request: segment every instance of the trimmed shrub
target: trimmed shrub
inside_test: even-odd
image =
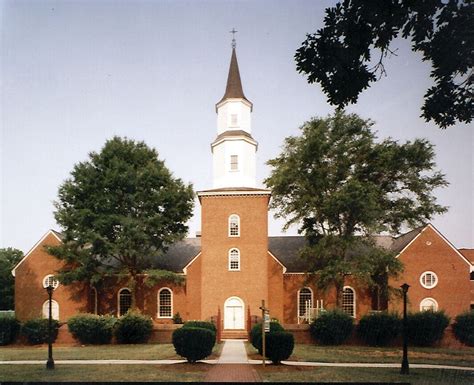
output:
[[[217,330],[215,325],[213,324],[215,323],[204,321],[188,321],[183,324],[184,329],[185,328],[190,328],[188,327],[197,328],[202,328],[210,330],[215,333],[216,333]]]
[[[382,312],[384,313],[375,313],[362,317],[357,328],[357,332],[360,338],[366,343],[371,346],[387,346],[391,341],[397,337],[401,329],[401,320],[397,314],[390,314]]]
[[[458,339],[463,343],[469,346],[474,346],[474,311],[470,311],[459,315],[455,318],[455,322],[453,325],[453,330],[456,337]]]
[[[172,342],[177,354],[187,359],[187,361],[192,363],[205,358],[211,354],[215,343],[215,333],[209,329],[187,326],[189,327],[183,327],[175,330],[172,335]]]
[[[275,364],[279,364],[283,360],[288,359],[291,355],[293,351],[294,347],[294,337],[291,333],[283,331],[276,332],[271,332],[266,334],[266,356]]]
[[[133,344],[146,343],[152,335],[153,325],[151,318],[148,317],[136,312],[129,311],[127,314],[118,319],[115,325],[114,334],[118,343],[125,344]]]
[[[28,343],[33,344],[40,344],[48,342],[48,319],[41,318],[37,318],[26,321],[21,328],[21,334],[27,339]],[[56,340],[58,333],[59,325],[59,321],[52,319],[52,343]]]
[[[174,324],[183,324],[183,321],[181,316],[179,312],[175,313],[177,314],[174,314],[172,319]]]
[[[310,326],[310,332],[313,338],[314,338],[320,343],[324,345],[337,345],[341,344],[349,338],[353,329],[353,318],[342,311],[336,310],[323,312],[319,317],[312,322]]]
[[[68,321],[68,328],[72,335],[83,344],[106,344],[110,343],[112,338],[114,325],[117,321],[115,317],[107,316],[102,316],[91,314],[81,314],[71,317]]]
[[[262,323],[256,323],[252,328],[250,334],[250,341],[254,347],[254,348],[258,350],[259,354],[262,354]],[[282,332],[285,330],[284,329],[278,322],[272,321],[270,323],[270,332],[266,335],[273,333],[278,332]]]
[[[10,344],[14,342],[18,334],[20,328],[20,324],[18,320],[13,316],[2,316],[0,319],[0,345],[6,345]]]
[[[416,346],[431,346],[437,342],[442,338],[445,329],[449,323],[449,317],[447,317],[443,311],[421,311],[423,312],[414,313],[407,315],[407,327],[408,329],[407,334],[409,343]]]

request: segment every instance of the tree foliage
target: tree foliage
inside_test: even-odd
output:
[[[423,61],[431,62],[432,67],[431,76],[435,84],[427,90],[421,116],[427,121],[433,120],[436,124],[443,128],[453,125],[457,121],[469,123],[473,119],[474,109],[474,77],[472,71],[474,59],[474,35],[471,30],[474,23],[474,6],[472,2],[455,0],[443,1],[426,1],[392,0],[383,1],[345,0],[331,8],[327,8],[323,27],[314,34],[309,34],[295,54],[298,72],[307,74],[309,83],[319,82],[330,103],[341,108],[350,103],[355,103],[360,93],[385,74],[383,60],[391,53],[390,43],[399,36],[411,40],[413,52],[421,52]],[[378,54],[378,59],[372,59]]]
[[[401,269],[400,263],[386,250],[376,247],[372,235],[387,231],[397,234],[403,226],[417,227],[447,209],[437,204],[432,192],[435,188],[447,185],[443,175],[435,167],[433,146],[426,140],[418,139],[401,144],[389,138],[379,142],[370,128],[374,122],[341,111],[325,119],[315,118],[301,126],[301,136],[286,138],[282,154],[267,162],[272,168],[270,176],[265,180],[273,195],[271,207],[277,210],[276,216],[286,218],[286,228],[293,224],[299,225],[299,231],[307,237],[308,245],[301,253],[309,262],[309,270],[317,274],[317,283],[322,289],[334,285],[341,293],[345,277],[349,274],[362,279],[372,286],[386,285],[388,275],[397,274]]]
[[[115,137],[106,142],[100,153],[91,152],[89,160],[75,165],[70,178],[60,186],[58,200],[55,204],[56,209],[55,218],[63,229],[64,242],[61,246],[50,248],[50,252],[66,262],[66,267],[59,273],[59,279],[65,283],[88,280],[95,284],[107,275],[125,276],[129,277],[134,299],[135,286],[142,283],[144,279],[138,279],[138,275],[152,268],[150,257],[158,255],[166,250],[169,245],[185,236],[187,229],[185,222],[192,216],[193,200],[193,192],[192,187],[175,178],[158,157],[156,150],[149,148],[145,143]],[[156,273],[153,279],[161,274]]]
[[[20,250],[12,248],[2,248],[0,251],[0,310],[10,310],[14,309],[14,278],[11,272],[14,267],[18,264],[23,257],[23,252]]]

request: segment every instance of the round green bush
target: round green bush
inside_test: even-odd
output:
[[[204,359],[210,355],[214,346],[215,340],[215,333],[209,329],[193,327],[182,327],[174,331],[172,337],[172,342],[177,354],[187,359],[188,362],[195,362]]]
[[[33,344],[40,344],[48,342],[48,319],[37,318],[26,321],[21,328],[21,334],[27,339],[28,343]],[[59,325],[59,321],[52,319],[52,343],[56,340],[58,333]]]
[[[68,321],[68,328],[72,335],[83,344],[107,344],[111,342],[114,324],[116,323],[116,318],[109,316],[102,316],[91,314],[80,314],[70,318]]]
[[[15,317],[11,316],[6,316],[4,317],[0,317],[0,345],[6,345],[10,344],[14,342],[18,334],[20,327],[20,323]]]
[[[386,346],[397,337],[401,329],[401,321],[398,315],[385,313],[378,313],[367,315],[362,317],[357,328],[357,332],[360,338],[366,343],[371,346]]]
[[[348,339],[352,332],[353,328],[353,318],[345,313],[338,310],[328,311],[323,313],[310,324],[310,332],[313,338],[315,338],[320,343],[324,345],[337,345],[341,344]]]
[[[152,335],[153,325],[151,318],[148,317],[136,312],[129,311],[127,314],[118,319],[115,325],[114,334],[118,343],[125,344],[133,344],[146,343]]]
[[[274,364],[278,364],[282,361],[288,359],[291,355],[293,351],[294,347],[294,337],[291,333],[283,331],[276,332],[270,332],[266,334],[266,355]]]
[[[214,323],[205,321],[188,321],[183,324],[183,328],[201,328],[209,330],[213,332],[215,337],[214,341],[214,345],[216,341],[217,329]]]
[[[256,323],[252,328],[250,334],[250,341],[254,348],[258,350],[259,354],[262,354],[262,323]],[[284,329],[279,323],[275,321],[271,321],[270,324],[270,330],[271,331],[266,334],[277,332],[282,332],[285,330]]]
[[[407,315],[407,336],[410,344],[416,346],[432,346],[442,338],[445,329],[449,323],[449,317],[447,317],[443,311],[424,311],[422,312],[414,313]]]
[[[453,325],[453,330],[456,337],[463,343],[469,346],[474,346],[474,311],[470,311],[459,315],[455,318],[455,322]]]

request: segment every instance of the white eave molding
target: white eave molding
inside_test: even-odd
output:
[[[270,251],[269,249],[268,251],[269,255],[281,266],[283,270],[283,273],[284,275],[287,271],[286,265],[285,267]]]
[[[187,270],[190,265],[201,255],[201,252],[199,252],[183,269],[183,274],[186,275],[187,275]]]
[[[464,260],[469,266],[470,268],[470,272],[474,272],[474,265],[465,257],[460,253],[458,249],[456,249],[452,243],[442,234],[430,223],[423,228],[423,230],[416,236],[400,251],[396,257],[397,258],[423,233],[427,228],[431,228],[434,232],[444,240],[446,244],[452,248],[458,256]]]
[[[16,270],[29,256],[44,240],[49,234],[52,234],[58,241],[62,243],[62,240],[57,236],[56,232],[50,229],[49,231],[45,233],[41,239],[34,245],[22,259],[12,270],[11,273],[15,278]]]

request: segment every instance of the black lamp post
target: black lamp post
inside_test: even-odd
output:
[[[46,368],[49,369],[54,369],[54,362],[52,350],[52,299],[52,295],[54,288],[52,285],[50,285],[46,287],[46,288],[49,298],[49,307],[48,328],[48,359],[46,364]]]
[[[407,293],[410,286],[406,282],[401,286],[403,293],[403,304],[404,302],[403,311],[403,356],[401,368],[401,374],[409,374],[408,352],[407,331]]]

